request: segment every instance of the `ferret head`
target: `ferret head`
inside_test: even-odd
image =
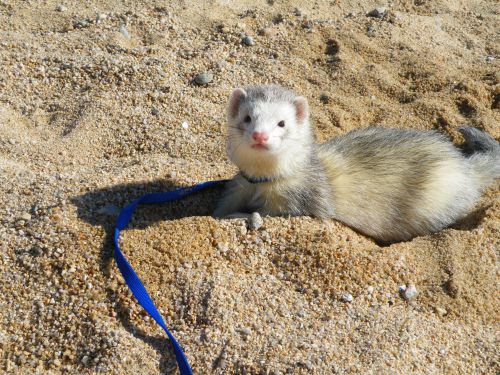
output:
[[[306,99],[278,86],[252,86],[244,89],[238,88],[233,91],[229,99],[227,118],[228,124],[228,141],[227,148],[229,159],[248,175],[257,177],[262,176],[285,176],[293,173],[294,167],[305,160],[309,154],[313,138],[309,123],[309,115],[308,104]]]

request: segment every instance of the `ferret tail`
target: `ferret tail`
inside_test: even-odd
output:
[[[492,184],[495,180],[500,178],[500,144],[490,135],[476,128],[470,127],[461,127],[459,130],[462,134],[465,140],[465,151],[468,155],[468,159],[471,164],[473,170],[477,177],[482,188],[485,188]]]

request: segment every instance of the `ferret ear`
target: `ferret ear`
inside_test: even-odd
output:
[[[246,91],[241,88],[238,88],[234,89],[230,96],[229,100],[228,109],[228,115],[230,118],[234,118],[238,113],[240,105],[242,101],[247,95]]]
[[[295,107],[296,113],[296,118],[299,123],[303,122],[308,118],[309,114],[309,108],[307,100],[305,97],[299,96],[294,99],[293,103]]]

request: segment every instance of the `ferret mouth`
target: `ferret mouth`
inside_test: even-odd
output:
[[[251,146],[253,149],[262,150],[268,150],[268,146],[264,145],[266,144],[258,143],[256,143]]]

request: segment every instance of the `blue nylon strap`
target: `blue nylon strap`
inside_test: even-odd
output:
[[[192,375],[192,371],[187,359],[181,347],[174,337],[168,329],[162,317],[141,281],[131,266],[126,259],[119,246],[119,241],[120,231],[126,228],[129,224],[136,208],[140,204],[156,204],[168,202],[181,199],[196,192],[211,186],[222,183],[228,180],[216,180],[206,182],[185,188],[181,188],[170,192],[146,194],[135,200],[123,209],[120,213],[115,227],[114,240],[115,249],[114,254],[117,265],[125,280],[128,286],[139,303],[166,333],[169,339],[172,344],[176,359],[181,375]]]

